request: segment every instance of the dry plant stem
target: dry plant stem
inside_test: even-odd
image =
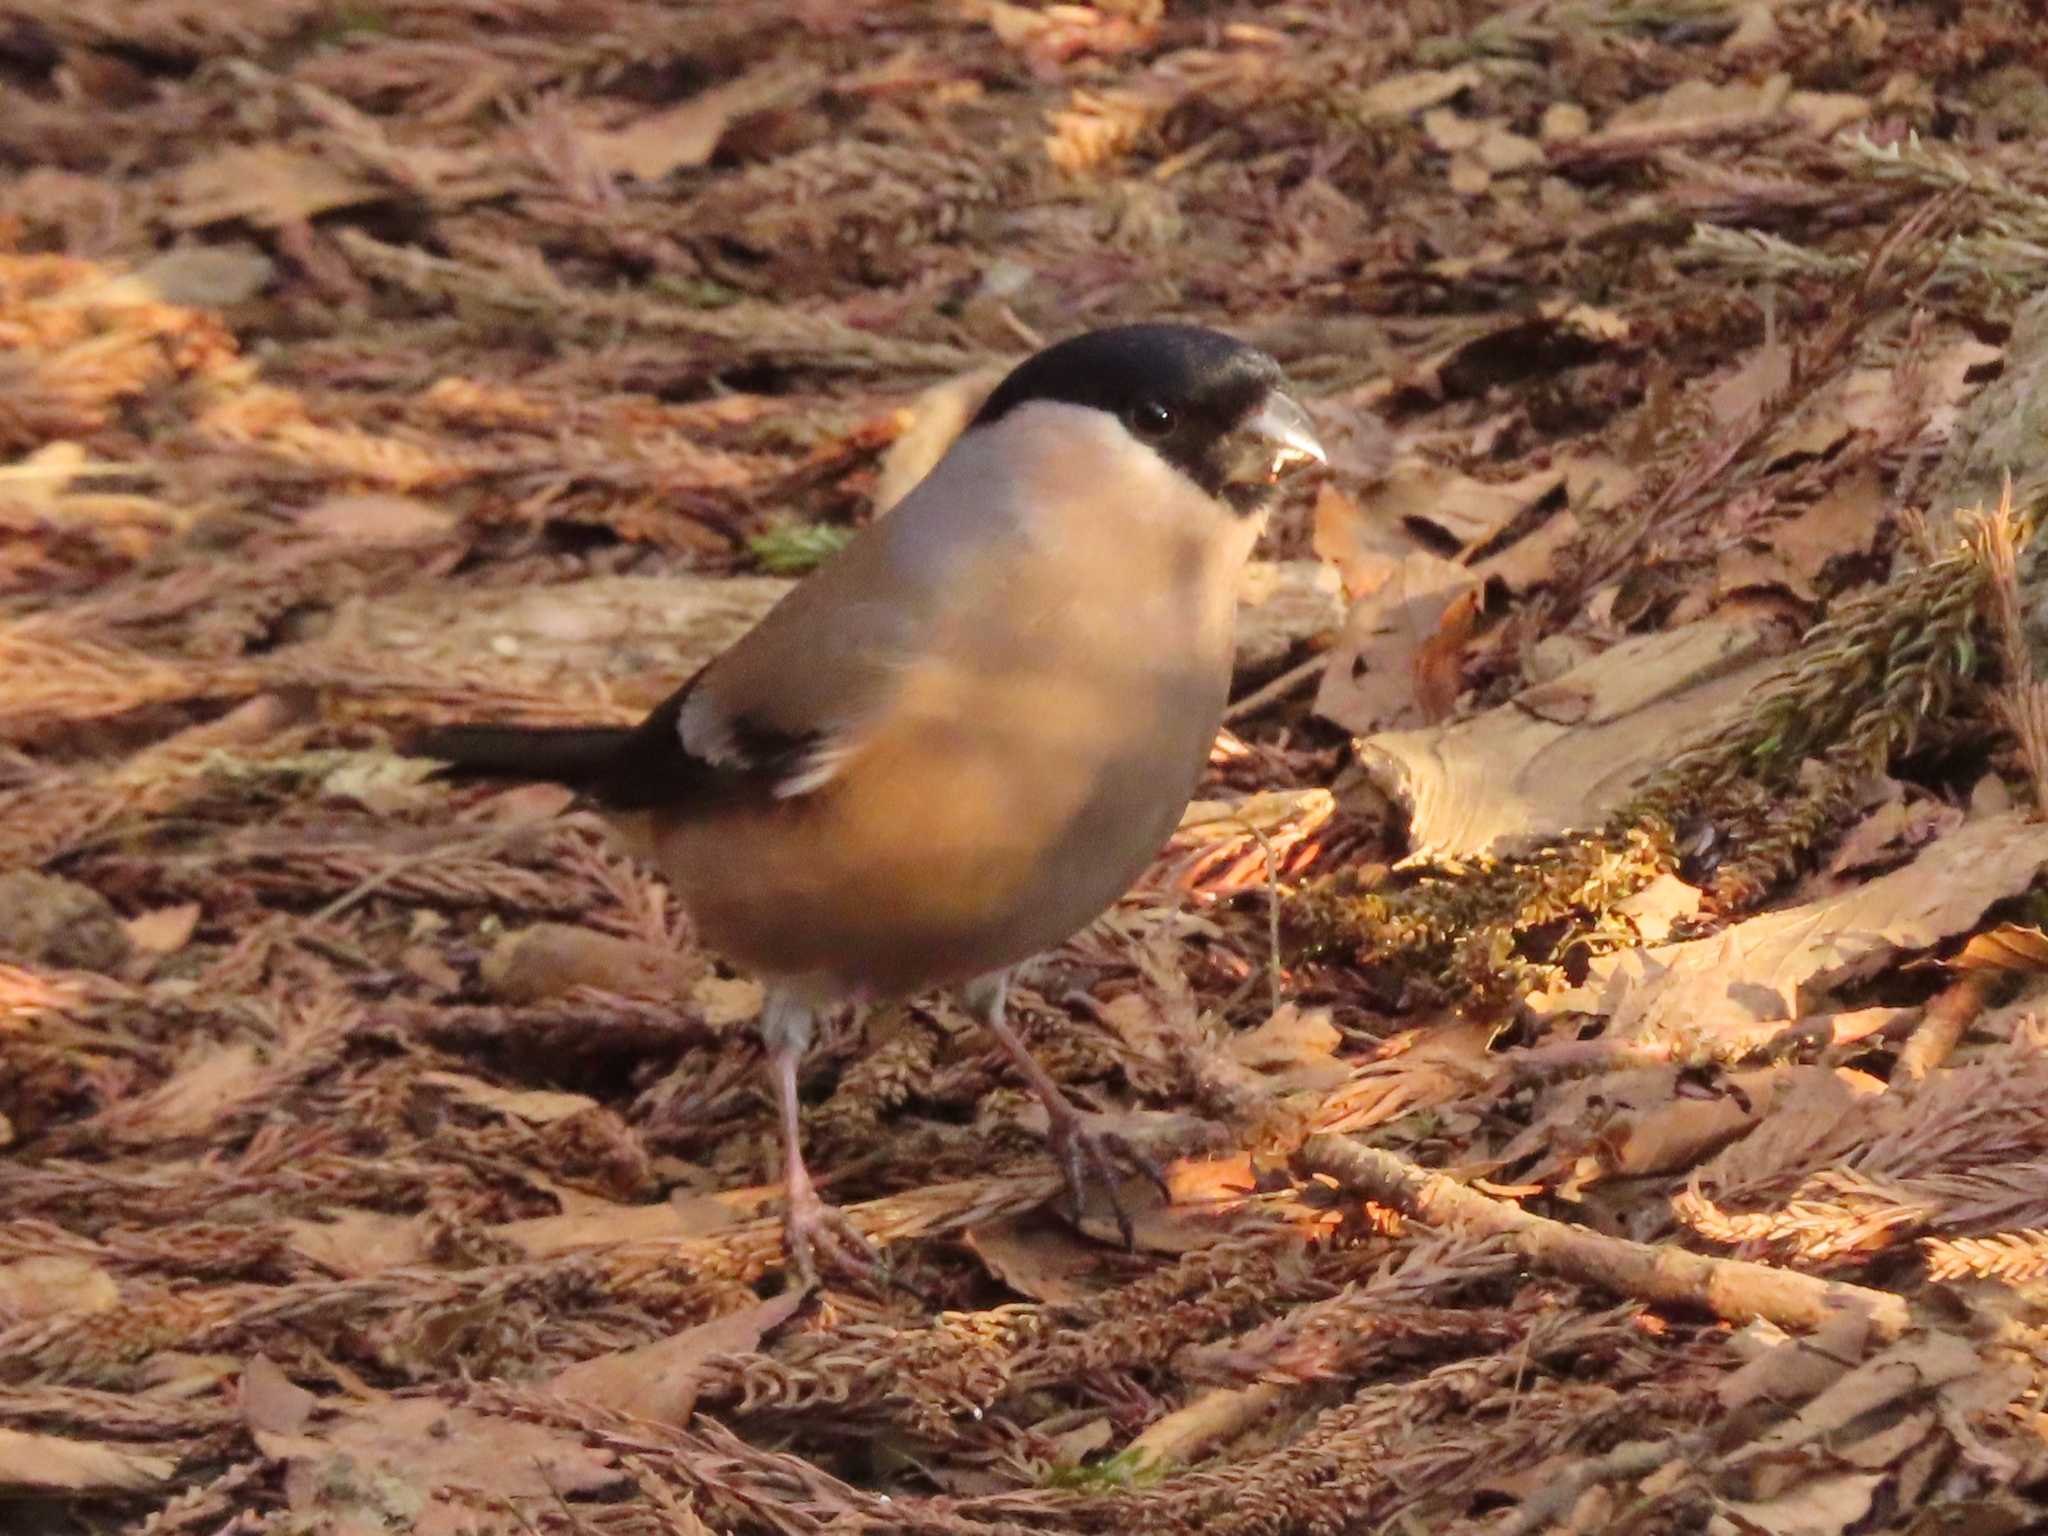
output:
[[[1189,1464],[1220,1443],[1236,1438],[1284,1401],[1293,1384],[1262,1382],[1247,1387],[1214,1389],[1150,1425],[1126,1448],[1134,1462],[1153,1464]]]
[[[2023,534],[2013,512],[2013,485],[2008,473],[1997,509],[1979,517],[1971,531],[1972,543],[1989,576],[1989,590],[2005,679],[1996,699],[1997,712],[2015,738],[2033,790],[2036,817],[2048,815],[2048,691],[2035,675],[2032,654],[2026,640],[2017,555]]]
[[[1299,693],[1308,691],[1327,669],[1328,654],[1318,654],[1288,670],[1229,706],[1222,720],[1226,726],[1234,726]]]
[[[365,877],[347,891],[314,913],[308,921],[317,924],[333,920],[360,902],[375,894],[409,871],[423,868],[445,858],[468,855],[492,857],[509,844],[530,834],[529,829],[515,826],[495,829],[479,835],[459,839],[396,858]]]
[[[1899,1052],[1896,1070],[1909,1080],[1923,1080],[1947,1061],[1965,1030],[1982,1012],[1995,973],[1982,971],[1967,972],[1927,1004],[1922,1019]]]
[[[1378,1201],[1426,1224],[1507,1237],[1524,1260],[1540,1270],[1647,1302],[1696,1305],[1734,1323],[1765,1319],[1787,1329],[1812,1330],[1840,1307],[1861,1309],[1877,1335],[1889,1341],[1903,1334],[1910,1320],[1904,1298],[1886,1292],[1794,1273],[1753,1262],[1714,1258],[1601,1235],[1527,1212],[1346,1136],[1311,1137],[1300,1154],[1306,1168],[1335,1179],[1347,1193]]]

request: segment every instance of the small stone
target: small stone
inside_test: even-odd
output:
[[[1539,128],[1539,139],[1545,143],[1556,143],[1585,136],[1591,129],[1590,116],[1583,107],[1571,102],[1556,102],[1545,110]]]
[[[75,882],[30,871],[15,871],[0,876],[0,954],[62,968],[112,973],[124,967],[134,948],[114,907],[99,892]]]

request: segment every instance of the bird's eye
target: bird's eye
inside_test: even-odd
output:
[[[1141,436],[1149,438],[1161,438],[1169,434],[1177,423],[1177,417],[1169,407],[1155,400],[1146,400],[1130,409],[1129,418],[1131,428]]]

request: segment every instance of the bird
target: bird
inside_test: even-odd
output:
[[[1076,1107],[1007,1021],[1009,971],[1085,928],[1131,887],[1175,829],[1208,758],[1228,699],[1238,579],[1283,484],[1327,455],[1274,358],[1246,342],[1198,324],[1146,323],[1086,331],[1040,349],[1004,376],[926,477],[631,728],[446,725],[416,735],[405,748],[469,774],[562,782],[593,802],[622,842],[667,878],[704,947],[763,982],[760,1033],[780,1119],[787,1252],[811,1284],[821,1266],[873,1274],[881,1258],[863,1233],[819,1195],[800,1149],[798,1067],[820,1017],[959,987],[1048,1113],[1048,1138],[1077,1216],[1089,1177],[1107,1183],[1126,1247],[1132,1231],[1114,1184],[1120,1162],[1163,1183],[1157,1165],[1104,1115]]]

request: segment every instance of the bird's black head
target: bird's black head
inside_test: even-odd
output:
[[[1244,514],[1263,509],[1282,473],[1323,456],[1305,412],[1285,392],[1280,366],[1263,351],[1216,331],[1190,325],[1142,324],[1087,332],[1044,349],[1015,368],[987,399],[971,426],[993,424],[1024,404],[1043,401],[1086,406],[1107,412],[1205,490]]]

